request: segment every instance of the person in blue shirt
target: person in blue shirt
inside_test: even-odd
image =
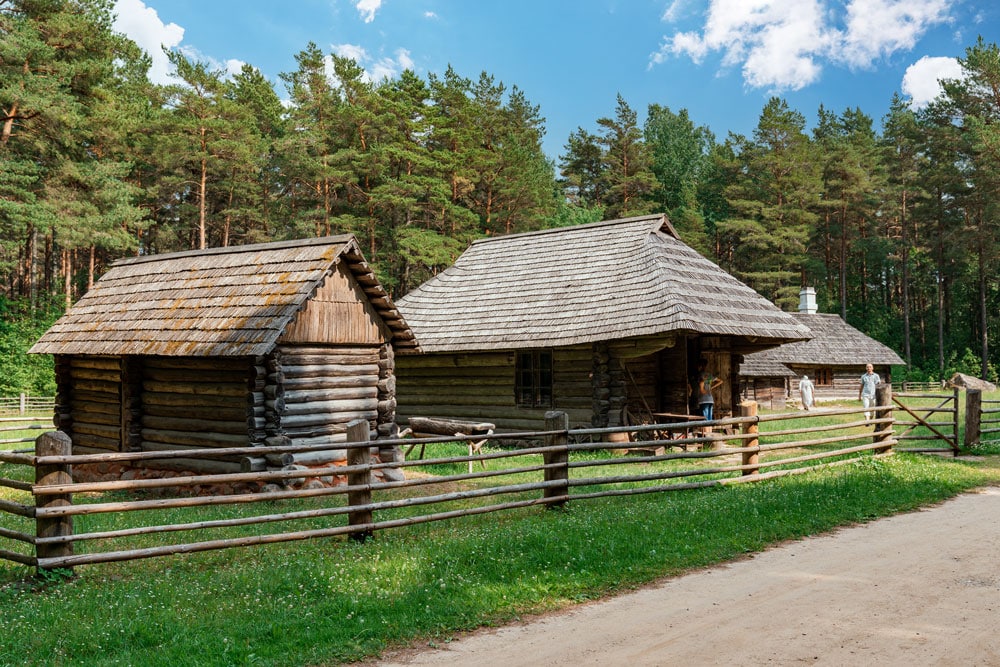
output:
[[[865,409],[865,420],[871,419],[871,413],[868,409],[876,405],[876,387],[881,384],[881,378],[873,370],[873,364],[866,364],[866,372],[860,377],[859,395],[859,399]]]

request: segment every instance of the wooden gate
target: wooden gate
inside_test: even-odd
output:
[[[959,451],[959,390],[956,386],[950,393],[899,393],[892,396],[893,403],[901,409],[903,413],[897,413],[896,430],[897,445],[895,451],[920,452],[950,452],[956,456]],[[918,444],[923,442],[931,443],[926,445]],[[914,445],[908,443],[919,443]]]

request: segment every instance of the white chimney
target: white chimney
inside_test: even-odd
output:
[[[800,291],[800,298],[798,310],[799,313],[812,314],[817,313],[817,307],[816,302],[815,289],[811,287],[803,287]]]

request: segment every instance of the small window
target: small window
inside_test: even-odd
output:
[[[832,368],[818,368],[814,370],[815,376],[815,384],[821,386],[833,386],[834,381]]]
[[[515,394],[518,407],[551,407],[553,378],[552,365],[552,351],[517,352],[516,363]]]

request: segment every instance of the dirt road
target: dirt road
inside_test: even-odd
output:
[[[442,648],[386,655],[383,667],[426,665],[582,666],[591,665],[850,665],[1000,665],[1000,489],[991,488],[962,496],[935,507],[780,546],[747,559],[670,580],[630,594],[577,607],[519,625],[484,631],[457,640]]]

